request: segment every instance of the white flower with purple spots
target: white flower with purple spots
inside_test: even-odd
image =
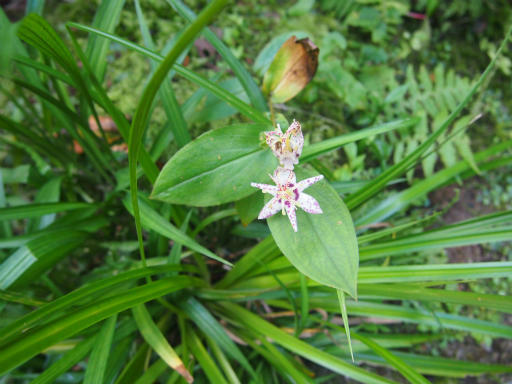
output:
[[[304,142],[304,138],[301,129],[301,124],[297,121],[295,119],[283,135],[279,124],[277,124],[277,129],[273,131],[265,132],[266,142],[269,146],[283,167],[287,169],[293,169],[295,164],[298,164],[300,155],[301,155]]]
[[[273,175],[269,175],[276,185],[275,186],[266,184],[251,183],[251,186],[261,189],[263,193],[268,193],[274,196],[263,208],[259,214],[258,219],[265,219],[281,211],[283,215],[286,213],[295,232],[297,232],[297,228],[296,207],[299,207],[306,212],[313,214],[319,214],[323,213],[317,200],[311,196],[303,192],[308,187],[323,179],[323,175],[308,178],[297,183],[295,174],[292,170],[284,168],[278,167],[275,171]]]

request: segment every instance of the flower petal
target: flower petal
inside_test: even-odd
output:
[[[288,201],[284,203],[285,205],[286,212],[290,221],[291,224],[295,232],[297,232],[298,231],[296,214],[295,209],[295,205],[291,204]]]
[[[274,197],[266,204],[260,212],[258,218],[259,219],[265,219],[271,216],[272,216],[278,212],[282,209],[282,203],[278,201],[278,199]]]
[[[300,193],[299,198],[297,202],[298,206],[304,210],[305,211],[312,214],[319,214],[323,213],[323,212],[317,200],[311,196],[305,193]]]
[[[272,178],[277,185],[281,185],[294,184],[296,183],[296,177],[294,172],[290,169],[282,168],[283,167],[278,167],[275,171],[273,176]]]
[[[297,183],[297,189],[301,192],[305,189],[323,179],[324,177],[323,175],[319,175],[309,178],[308,178]]]
[[[288,145],[291,150],[292,151],[288,153],[292,156],[297,160],[296,165],[298,163],[298,159],[302,152],[304,142],[304,138],[301,130],[301,126],[298,121],[294,120],[292,124],[289,127],[285,134],[286,140]]]
[[[269,193],[273,195],[275,195],[277,192],[277,187],[272,185],[256,183],[251,183],[251,186],[261,189],[263,193]]]

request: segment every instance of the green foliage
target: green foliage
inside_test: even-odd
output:
[[[0,10],[1,60],[0,105],[0,373],[4,382],[135,383],[213,382],[254,383],[339,381],[338,374],[363,383],[387,383],[395,381],[451,383],[468,375],[486,375],[482,380],[502,382],[512,373],[510,365],[463,361],[450,354],[450,345],[465,337],[495,347],[500,339],[512,339],[512,332],[502,316],[512,313],[510,294],[512,215],[509,169],[512,162],[510,63],[506,28],[512,9],[507,2],[461,1],[398,0],[294,1],[284,7],[242,2],[224,10],[225,1],[183,3],[177,0],[62,3],[51,16],[43,1],[27,1],[26,16],[16,25]],[[294,233],[287,218],[279,214],[264,222],[253,222],[266,200],[249,183],[266,182],[277,164],[262,134],[295,118],[302,123],[306,143],[296,169],[298,180],[322,173],[325,179],[310,189],[325,213],[314,216],[297,210],[299,231]],[[320,49],[318,73],[309,85],[287,104],[268,103],[258,88],[278,49],[290,36],[309,37]],[[445,208],[435,197],[452,184],[475,189],[474,209],[444,223]],[[458,260],[444,250],[476,245],[487,251],[485,258]],[[499,5],[501,18],[490,11]],[[478,206],[482,201],[498,212]]]

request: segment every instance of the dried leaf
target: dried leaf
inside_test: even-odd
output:
[[[265,74],[263,84],[263,92],[271,97],[271,101],[275,103],[280,103],[288,101],[299,93],[311,80],[315,74],[318,66],[318,60],[319,50],[313,42],[309,38],[305,38],[297,40],[294,35],[281,46],[268,70]]]

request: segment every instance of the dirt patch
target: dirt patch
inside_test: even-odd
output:
[[[477,200],[479,189],[481,182],[477,179],[473,179],[469,182],[466,182],[464,187],[455,186],[451,185],[437,190],[431,193],[429,197],[433,206],[443,209],[449,207],[442,217],[444,224],[451,224],[470,219],[480,215],[488,214],[492,212],[492,208],[483,204]],[[483,249],[480,245],[465,246],[450,248],[446,250],[448,258],[450,263],[462,263],[481,262],[494,260],[493,255],[485,253]],[[458,193],[458,198],[455,204],[451,205],[456,198]]]

